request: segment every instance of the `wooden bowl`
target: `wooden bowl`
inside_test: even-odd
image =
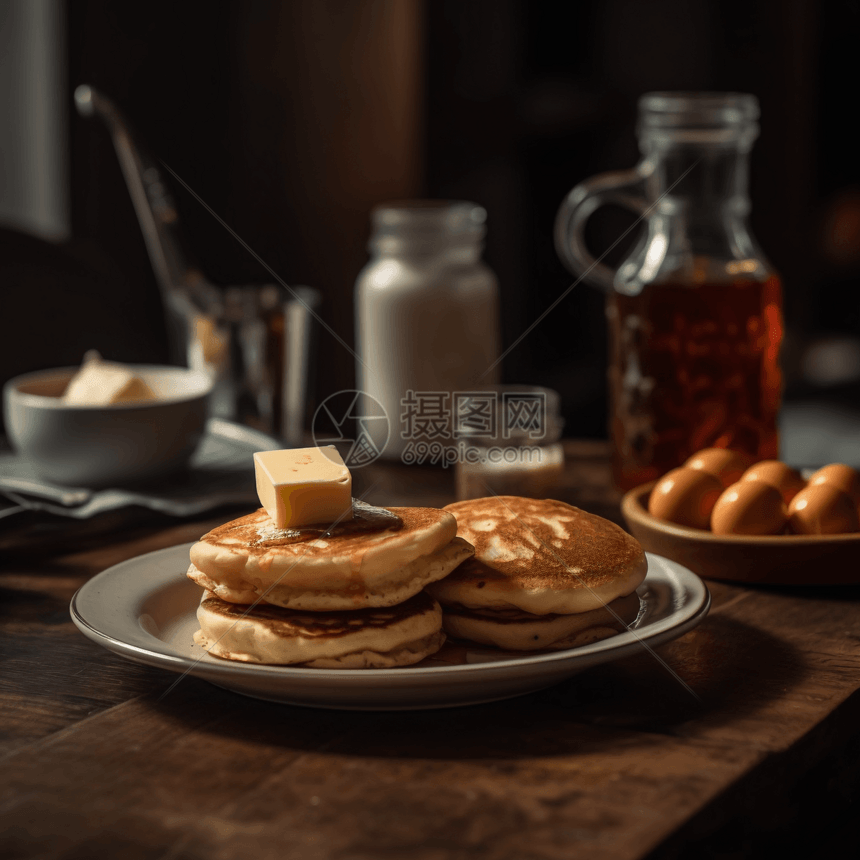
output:
[[[652,481],[628,491],[622,499],[622,512],[629,529],[645,550],[677,562],[704,578],[762,584],[785,585],[827,585],[860,584],[860,533],[837,535],[729,536],[715,535],[708,531],[681,526],[654,517],[647,512],[648,495],[656,482]]]

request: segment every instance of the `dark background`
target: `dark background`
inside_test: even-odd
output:
[[[107,131],[98,121],[79,118],[71,107],[74,87],[87,82],[113,98],[158,155],[288,283],[316,285],[324,294],[323,317],[350,344],[354,277],[367,259],[370,207],[386,199],[423,196],[471,199],[488,209],[486,260],[501,280],[503,343],[508,345],[572,282],[552,248],[552,219],[565,193],[579,181],[604,170],[631,167],[638,157],[634,132],[636,99],[649,89],[736,90],[755,93],[762,104],[761,135],[752,154],[753,232],[785,280],[787,396],[805,396],[811,389],[802,372],[804,350],[825,338],[860,336],[860,181],[854,124],[859,3],[764,0],[614,0],[559,3],[514,0],[296,0],[289,2],[103,2],[80,0],[66,4],[72,241],[54,249],[7,230],[0,240],[3,310],[0,376],[80,361],[84,350],[97,345],[109,359],[164,362],[168,355],[161,304],[140,231]],[[605,337],[601,294],[579,286],[503,362],[503,381],[549,385],[561,391],[569,436],[605,436]],[[211,280],[221,284],[266,283],[272,278],[192,196],[176,185],[174,192],[189,244]],[[318,397],[354,385],[352,357],[323,333],[317,368]],[[608,212],[594,230],[597,243],[627,223]],[[825,392],[860,405],[851,379]]]

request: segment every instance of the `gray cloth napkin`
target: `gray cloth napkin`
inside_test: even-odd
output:
[[[207,431],[186,472],[151,486],[95,490],[67,487],[50,483],[39,477],[30,463],[12,453],[0,453],[0,492],[15,504],[26,510],[35,510],[78,519],[87,519],[101,513],[129,506],[139,506],[177,517],[190,516],[228,504],[259,505],[256,494],[253,455],[254,451],[279,449],[284,445],[276,438],[256,430],[221,419],[209,419]]]

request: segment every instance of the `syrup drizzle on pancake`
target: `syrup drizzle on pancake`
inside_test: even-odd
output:
[[[250,543],[254,546],[261,547],[300,543],[324,536],[333,538],[363,534],[388,530],[397,531],[403,527],[403,520],[390,510],[370,505],[358,499],[353,498],[353,519],[342,521],[333,526],[329,523],[318,524],[286,529],[277,529],[270,521],[257,527],[258,538]]]

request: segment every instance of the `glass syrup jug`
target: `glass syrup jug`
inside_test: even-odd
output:
[[[569,193],[556,216],[556,250],[570,271],[606,289],[609,333],[610,432],[615,482],[623,490],[657,478],[703,447],[724,447],[746,452],[758,460],[778,457],[777,420],[782,388],[778,354],[783,332],[781,280],[761,253],[747,223],[750,206],[747,190],[748,156],[758,132],[758,102],[749,94],[649,93],[640,98],[638,132],[642,160],[633,170],[603,174],[581,183]],[[637,212],[645,223],[638,242],[616,271],[595,260],[585,247],[584,223],[595,209],[610,202]]]

